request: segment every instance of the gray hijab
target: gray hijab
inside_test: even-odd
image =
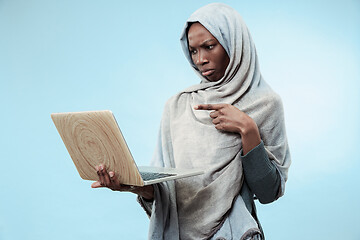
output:
[[[278,168],[284,183],[287,178],[287,171],[289,164],[286,136],[284,126],[282,108],[280,99],[263,80],[259,70],[258,62],[255,47],[247,28],[241,17],[235,10],[224,4],[215,3],[204,6],[192,14],[185,25],[181,38],[181,42],[185,55],[202,81],[198,84],[190,87],[170,98],[165,107],[162,119],[158,144],[151,164],[156,166],[186,168],[201,168],[205,170],[205,174],[198,176],[156,185],[155,190],[155,200],[152,209],[149,239],[208,239],[221,227],[235,200],[239,196],[243,181],[243,173],[240,155],[242,145],[240,135],[217,130],[212,123],[208,111],[199,111],[192,109],[196,104],[219,103],[226,103],[234,105],[254,119],[260,130],[260,134],[270,158]],[[187,31],[188,25],[193,22],[199,22],[219,41],[230,57],[230,62],[223,77],[215,82],[210,82],[197,70],[190,57],[187,42]],[[241,211],[247,211],[244,205]],[[249,221],[254,219],[243,219]]]

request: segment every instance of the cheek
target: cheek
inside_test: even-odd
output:
[[[230,60],[227,54],[225,53],[222,58],[222,64],[223,66],[222,67],[224,71],[225,71],[228,65]]]
[[[214,56],[216,60],[216,65],[219,65],[217,66],[225,71],[229,62],[229,58],[227,54],[224,49],[219,49]]]

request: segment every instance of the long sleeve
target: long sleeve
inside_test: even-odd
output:
[[[279,189],[281,186],[281,178],[279,173],[275,165],[271,162],[265,149],[263,141],[259,145],[254,148],[244,156],[241,156],[243,167],[245,179],[249,187],[259,200],[263,204],[269,203],[274,201],[278,198],[279,194]]]

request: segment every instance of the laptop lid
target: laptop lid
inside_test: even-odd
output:
[[[101,164],[105,165],[108,171],[115,171],[117,180],[121,183],[129,185],[140,186],[147,185],[169,180],[197,175],[204,172],[197,169],[184,170],[178,169],[169,169],[149,167],[140,167],[147,172],[157,172],[171,174],[171,176],[167,176],[153,180],[144,181],[134,160],[124,138],[112,112],[107,109],[102,111],[71,112],[65,113],[55,113],[51,114],[52,119],[82,179],[97,181],[98,177],[95,167]]]

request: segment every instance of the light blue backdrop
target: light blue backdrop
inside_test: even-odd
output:
[[[199,81],[184,58],[179,42],[180,33],[187,18],[193,11],[211,1],[164,1],[26,0],[0,0],[0,99],[1,103],[0,134],[1,179],[0,184],[0,239],[146,239],[148,220],[132,194],[90,189],[90,182],[81,180],[50,118],[52,112],[111,109],[116,116],[136,160],[142,164],[148,163],[153,152],[163,106],[167,99],[178,91]],[[359,150],[360,118],[360,2],[356,0],[328,1],[230,1],[224,1],[239,11],[247,23],[256,45],[262,73],[265,79],[282,97],[285,109],[287,130],[293,160],[284,197],[269,205],[258,205],[259,215],[268,240],[294,239],[360,239],[359,219],[360,175]]]

